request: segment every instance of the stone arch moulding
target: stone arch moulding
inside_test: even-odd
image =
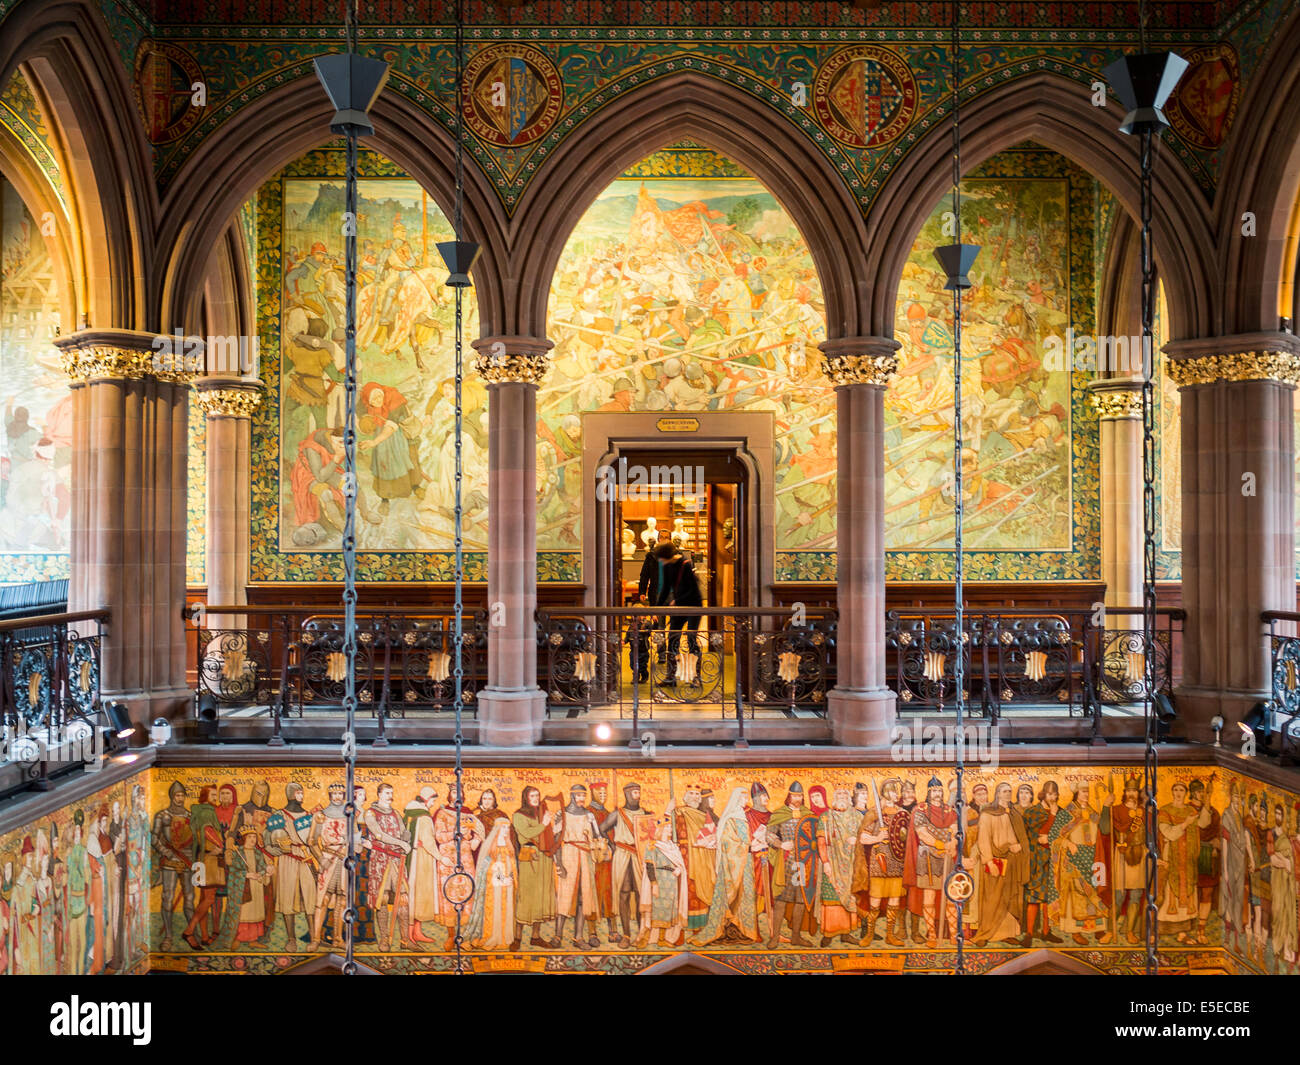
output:
[[[825,298],[827,337],[833,339],[858,335],[864,322],[860,270],[867,241],[862,214],[838,172],[822,152],[789,121],[742,89],[696,72],[680,72],[660,78],[622,96],[576,128],[542,166],[520,200],[512,221],[512,264],[519,272],[509,279],[506,306],[508,334],[545,337],[547,305],[553,275],[569,235],[600,192],[632,164],[679,140],[692,139],[729,156],[754,174],[790,214],[809,248]]]
[[[0,127],[0,174],[13,185],[20,198],[39,225],[47,211],[55,220],[55,232],[51,235],[42,234],[48,254],[53,265],[59,289],[60,322],[75,326],[81,273],[75,233],[45,176],[26,153],[16,138],[5,127]]]
[[[1045,948],[1041,948],[1014,957],[1008,961],[986,971],[984,975],[1028,975],[1032,976],[1053,975],[1105,975],[1102,971],[1067,954]]]
[[[1279,329],[1279,287],[1285,269],[1295,266],[1284,262],[1285,240],[1289,217],[1300,194],[1300,97],[1300,67],[1293,59],[1300,51],[1300,6],[1276,33],[1238,107],[1236,120],[1223,151],[1222,176],[1216,198],[1217,224],[1222,272],[1220,282],[1226,297],[1224,334],[1240,334]],[[1256,236],[1246,238],[1241,231],[1243,213],[1255,214]]]
[[[1078,83],[1045,73],[1035,73],[962,102],[962,160],[966,173],[999,152],[1029,139],[1059,153],[1102,180],[1132,217],[1138,214],[1138,141],[1119,132],[1122,113],[1114,102],[1105,108],[1094,107]],[[948,116],[936,121],[894,171],[871,206],[866,219],[870,244],[863,264],[870,300],[868,333],[893,337],[895,304],[903,266],[926,219],[951,184],[952,130]],[[1157,154],[1154,176],[1153,242],[1169,302],[1172,338],[1209,335],[1219,321],[1218,299],[1210,283],[1214,276],[1213,242],[1205,200],[1189,174],[1167,150]]]
[[[167,268],[155,287],[164,331],[198,325],[186,316],[194,313],[196,292],[201,292],[212,249],[239,207],[267,180],[291,161],[336,139],[328,128],[333,112],[310,65],[302,76],[250,104],[200,142],[170,186],[164,200],[159,246],[167,256]],[[449,217],[454,199],[454,141],[450,134],[428,114],[390,86],[377,100],[371,112],[376,133],[360,143],[394,161],[423,186]],[[502,275],[509,272],[504,213],[491,186],[471,157],[464,167],[465,231],[484,249],[472,274],[483,336],[502,333]]]
[[[158,205],[147,143],[128,74],[97,5],[81,0],[20,0],[4,20],[0,48],[0,85],[21,65],[45,112],[70,192],[70,209],[80,248],[78,310],[85,310],[93,327],[147,328],[146,279],[153,267],[153,242]]]

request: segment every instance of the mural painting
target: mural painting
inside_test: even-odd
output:
[[[428,551],[452,548],[454,348],[454,300],[435,244],[452,238],[449,222],[416,182],[402,178],[362,179],[358,192],[358,286],[357,290],[359,551]],[[280,271],[280,544],[283,551],[340,551],[343,520],[344,321],[343,228],[344,189],[341,179],[295,178],[283,181],[283,230]],[[473,373],[466,375],[464,402],[464,536],[467,550],[486,549],[486,389]],[[470,340],[478,334],[472,297],[464,333]]]
[[[75,975],[143,971],[148,958],[147,907],[152,866],[146,776],[141,774],[91,795],[0,838],[0,974]]]
[[[0,207],[0,376],[5,381],[0,396],[4,443],[0,467],[0,582],[65,578],[68,573],[69,518],[71,502],[72,405],[67,380],[52,342],[59,325],[59,294],[54,271],[40,227],[12,185],[0,179],[3,201]]]
[[[630,177],[617,180],[604,190],[576,227],[559,262],[550,295],[548,334],[555,342],[553,366],[539,391],[538,548],[578,552],[581,544],[581,413],[588,411],[771,411],[775,414],[776,544],[780,552],[835,549],[835,457],[834,394],[820,367],[818,345],[825,337],[825,313],[818,280],[808,250],[788,214],[761,184],[734,165],[707,152],[678,152],[701,173],[711,166],[723,176]],[[654,157],[639,169],[667,171],[665,160]]]
[[[456,824],[463,836],[459,858],[478,885],[464,916],[465,947],[481,970],[506,957],[533,956],[550,971],[631,972],[670,952],[688,950],[715,954],[751,972],[841,969],[868,954],[884,969],[950,970],[957,914],[941,893],[956,852],[953,778],[948,769],[901,765],[881,768],[773,769],[466,769],[463,807],[456,810],[452,769],[359,768],[360,956],[389,972],[439,969],[453,948],[456,914],[439,887],[456,866]],[[346,842],[342,770],[193,768],[154,771],[152,827],[160,869],[150,906],[156,964],[193,971],[270,971],[340,942],[342,857]],[[1026,950],[1051,945],[1109,973],[1141,971],[1144,962],[1145,836],[1137,770],[1113,767],[988,768],[970,772],[963,863],[974,875],[974,894],[964,913],[964,933],[974,972],[991,968]],[[1160,773],[1157,917],[1165,964],[1188,971],[1239,963],[1253,971],[1297,972],[1296,862],[1300,857],[1297,797],[1221,769],[1177,767]],[[181,874],[202,865],[197,885]]]

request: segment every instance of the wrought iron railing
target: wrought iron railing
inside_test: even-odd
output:
[[[189,611],[195,638],[195,690],[200,701],[210,697],[220,710],[264,707],[272,720],[272,740],[280,737],[283,720],[319,711],[342,711],[345,674],[343,615],[290,606],[221,606]],[[451,612],[410,613],[380,609],[358,610],[357,683],[360,710],[376,719],[380,737],[388,720],[453,710],[455,651],[454,622]],[[486,682],[486,615],[482,610],[466,612],[463,619],[461,656],[465,707],[473,713],[477,694]]]
[[[80,721],[80,739],[91,740],[99,726],[96,720],[100,707],[101,667],[101,642],[111,613],[104,610],[59,613],[0,622],[0,725],[3,735],[0,760],[20,760],[30,766],[33,777],[44,777],[60,743],[71,738],[71,727]],[[36,755],[19,754],[20,749]]]
[[[955,667],[959,646],[963,655],[969,710],[995,722],[1007,706],[1059,706],[1070,715],[1091,715],[1099,726],[1102,707],[1141,702],[1144,692],[1144,633],[1140,630],[1115,627],[1113,623],[1141,611],[1115,607],[1104,610],[1108,624],[1097,611],[1070,609],[1031,612],[966,610],[959,641],[953,611],[922,609],[888,612],[886,622],[888,684],[898,695],[900,711],[949,707],[955,702]],[[1153,649],[1158,692],[1171,691],[1185,614],[1180,608],[1162,608]]]
[[[570,608],[537,612],[538,666],[550,713],[563,715],[600,708],[634,720],[634,729],[667,708],[712,710],[738,721],[743,736],[744,719],[767,708],[783,716],[825,715],[827,694],[833,683],[835,611],[827,608]]]
[[[1300,613],[1288,611],[1267,611],[1262,614],[1262,619],[1269,627],[1272,708],[1280,738],[1278,745],[1281,755],[1293,758],[1300,752]]]

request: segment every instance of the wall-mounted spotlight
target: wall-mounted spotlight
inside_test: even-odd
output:
[[[109,724],[108,740],[111,751],[117,753],[125,750],[129,745],[129,740],[134,734],[135,728],[130,716],[129,709],[126,704],[119,701],[113,701],[103,704],[103,709]]]
[[[218,739],[219,716],[219,705],[215,697],[210,693],[196,694],[196,703],[195,714],[198,734],[201,740],[208,742],[214,742]]]
[[[165,718],[159,717],[153,723],[150,730],[150,739],[153,744],[157,746],[165,746],[170,740],[172,736],[172,727],[169,721]]]
[[[608,723],[603,722],[595,726],[593,733],[595,739],[598,744],[609,742],[614,732]]]

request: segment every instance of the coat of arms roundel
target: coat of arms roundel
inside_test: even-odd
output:
[[[472,132],[486,143],[500,147],[520,147],[537,141],[552,129],[560,115],[563,102],[563,83],[555,63],[540,49],[525,44],[501,43],[487,46],[473,55],[465,67],[464,82],[466,122]]]
[[[906,129],[916,111],[918,94],[916,82],[906,61],[891,49],[872,45],[855,45],[836,51],[821,65],[814,82],[813,101],[816,118],[828,133],[843,144],[858,148],[873,148],[892,142]]]

